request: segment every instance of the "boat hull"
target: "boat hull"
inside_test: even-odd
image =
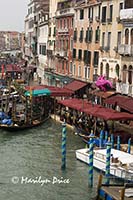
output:
[[[0,129],[1,129],[11,132],[19,131],[32,128],[36,127],[46,122],[50,117],[48,117],[40,121],[39,120],[35,122],[37,123],[33,124],[35,123],[31,124],[25,124],[21,126],[14,126],[0,125]]]
[[[123,167],[120,165],[118,165],[114,163],[110,165],[110,175],[114,176],[118,178],[128,180],[133,181],[133,169],[130,169],[130,170],[125,167]],[[96,150],[94,150],[94,153],[93,166],[97,169],[103,172],[105,172],[106,168],[106,155],[104,154],[102,155],[101,153],[101,158],[97,158],[96,154]],[[76,151],[76,158],[81,161],[86,163],[89,164],[89,152],[88,154],[89,149],[81,149]],[[128,154],[124,152],[122,153],[126,154],[131,157],[131,162],[133,162],[133,155]],[[104,159],[102,157],[103,155]],[[113,152],[115,153],[114,150]],[[117,149],[116,151],[118,151]]]

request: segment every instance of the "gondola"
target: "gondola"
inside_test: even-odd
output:
[[[1,129],[12,132],[21,131],[21,130],[30,129],[38,126],[42,124],[47,121],[50,117],[49,116],[41,120],[35,120],[31,123],[30,124],[26,123],[27,124],[19,125],[15,124],[11,125],[0,124],[0,129]]]

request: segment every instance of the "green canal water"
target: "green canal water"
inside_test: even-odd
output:
[[[98,174],[96,171],[94,174],[94,188],[88,188],[88,166],[80,161],[76,160],[75,155],[75,150],[80,148],[84,148],[85,145],[78,136],[74,135],[71,130],[67,130],[67,167],[65,171],[61,171],[61,133],[62,129],[61,124],[55,122],[49,119],[46,123],[39,127],[21,132],[12,133],[6,132],[1,130],[0,137],[0,199],[3,200],[92,200],[96,195],[96,190],[98,178]],[[59,180],[60,181],[64,182],[59,184]],[[30,183],[34,180],[34,182]]]

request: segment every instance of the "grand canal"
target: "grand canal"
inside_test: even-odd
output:
[[[50,200],[89,200],[93,199],[96,195],[97,178],[98,176],[97,172],[95,172],[94,177],[94,188],[92,189],[88,187],[88,166],[81,162],[75,159],[75,150],[84,147],[85,145],[80,139],[80,138],[72,133],[72,130],[67,130],[67,169],[64,171],[61,170],[61,131],[62,129],[61,124],[57,123],[52,120],[50,120],[41,126],[34,129],[28,130],[21,132],[12,133],[6,132],[1,130],[0,137],[0,199],[7,200]],[[67,182],[58,184],[56,179],[65,181]],[[31,180],[35,180],[31,184]],[[43,183],[40,181],[44,181]]]

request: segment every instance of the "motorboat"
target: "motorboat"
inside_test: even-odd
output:
[[[115,177],[119,178],[132,181],[133,183],[133,155],[125,152],[123,151],[118,150],[114,149],[111,149],[110,169],[110,175],[117,176]],[[99,148],[95,149],[94,148],[93,157],[93,166],[97,169],[103,172],[105,172],[106,168],[106,149],[102,149]],[[86,163],[89,164],[89,149],[87,148],[82,149],[76,150],[76,157],[77,159]]]

